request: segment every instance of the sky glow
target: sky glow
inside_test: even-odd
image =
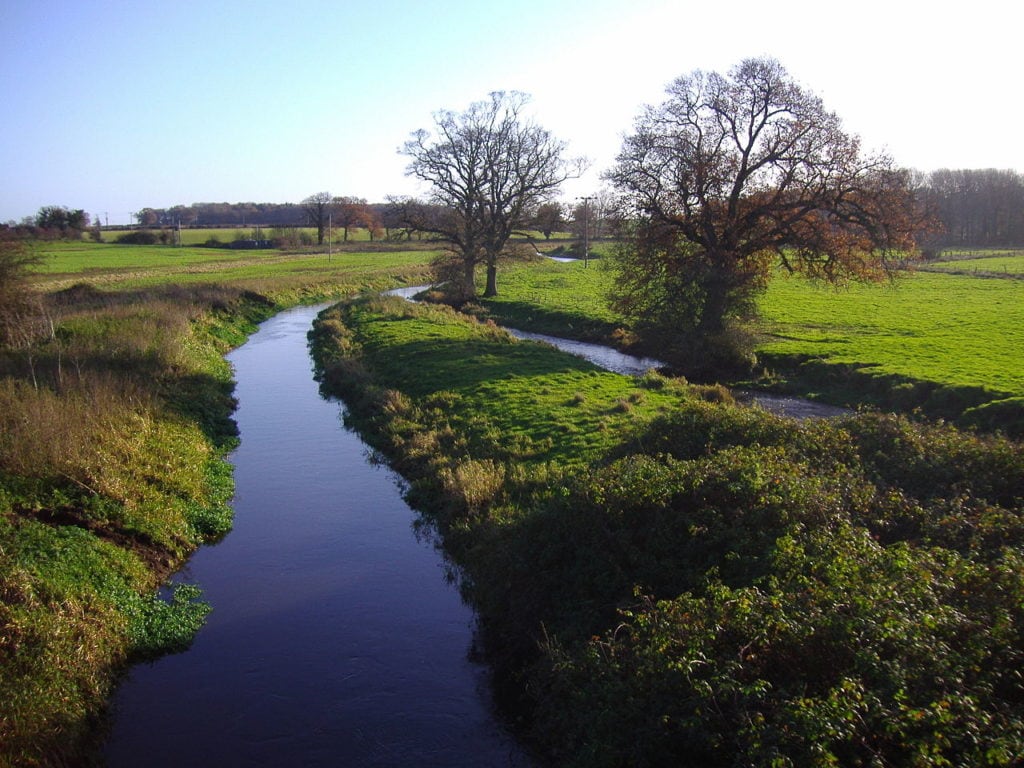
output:
[[[659,0],[415,0],[262,2],[73,0],[63,4],[7,0],[0,7],[0,82],[4,106],[0,123],[0,222],[31,216],[43,205],[62,205],[125,224],[134,210],[200,202],[296,202],[320,190],[382,202],[386,196],[423,193],[404,173],[406,161],[397,151],[415,129],[432,129],[434,111],[463,109],[498,89],[530,93],[532,117],[592,164],[586,177],[565,186],[564,199],[595,192],[643,104],[661,103],[667,83],[695,69],[726,71],[746,56],[774,56],[804,86],[820,96],[867,149],[888,151],[900,165],[928,172],[940,168],[1008,168],[1024,172],[1024,102],[1019,97],[1019,41],[1011,3],[987,0],[953,6],[910,0],[827,3],[797,0],[718,3]]]

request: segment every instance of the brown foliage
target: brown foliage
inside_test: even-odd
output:
[[[639,214],[632,241],[621,251],[617,306],[648,332],[657,331],[662,343],[687,334],[681,353],[728,331],[732,322],[749,314],[774,265],[833,282],[855,279],[877,280],[891,274],[896,261],[913,254],[925,221],[908,172],[896,168],[889,156],[862,154],[858,137],[845,133],[837,116],[825,109],[819,98],[792,81],[780,64],[772,59],[747,59],[725,75],[697,71],[670,84],[666,102],[647,109],[625,141],[616,166],[607,176]],[[696,358],[705,358],[709,352],[699,349]]]

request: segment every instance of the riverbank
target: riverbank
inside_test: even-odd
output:
[[[231,475],[223,456],[234,444],[230,371],[219,355],[218,337],[238,334],[274,308],[271,302],[225,289],[207,289],[171,296],[128,299],[82,288],[64,301],[63,336],[31,357],[8,353],[0,393],[3,442],[0,454],[0,563],[2,650],[0,754],[13,765],[77,763],[96,734],[107,696],[124,665],[186,647],[207,611],[194,586],[180,586],[169,600],[155,597],[156,588],[202,543],[221,538],[231,527]],[[35,386],[16,377],[30,363]]]
[[[510,708],[527,738],[559,765],[808,765],[864,761],[1009,765],[1024,748],[1024,689],[1006,676],[1022,659],[1024,455],[1019,444],[876,414],[799,422],[716,402],[715,388],[689,386],[652,374],[636,379],[610,374],[548,348],[515,341],[499,329],[441,308],[376,298],[347,304],[323,315],[313,335],[323,387],[346,398],[352,423],[410,481],[409,496],[440,532],[480,618],[482,637]]]
[[[249,263],[228,277],[210,272],[192,275],[189,255],[167,249],[168,258],[153,266],[143,257],[133,261],[130,247],[89,249],[89,253],[116,254],[121,261],[95,273],[77,250],[72,262],[59,249],[44,257],[46,269],[33,280],[48,322],[34,343],[0,351],[0,765],[55,765],[83,763],[102,730],[107,698],[127,665],[186,647],[208,612],[197,586],[185,585],[168,598],[158,598],[156,589],[200,544],[219,539],[231,526],[232,477],[224,456],[235,446],[233,383],[224,352],[242,342],[259,322],[287,305],[392,286],[403,278],[422,281],[431,254],[346,255],[327,263],[326,257]],[[219,276],[219,285],[200,282]]]

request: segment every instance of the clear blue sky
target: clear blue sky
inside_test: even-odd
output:
[[[397,150],[413,130],[432,127],[435,110],[461,110],[497,89],[531,93],[535,120],[594,162],[588,177],[566,188],[566,198],[594,191],[643,104],[661,102],[666,83],[696,68],[724,71],[746,56],[774,55],[805,86],[820,95],[869,148],[888,150],[900,164],[926,171],[943,167],[1024,169],[1019,26],[1005,0],[985,0],[953,5],[901,0],[828,3],[817,0],[737,0],[724,4],[685,0],[379,0],[375,2],[296,0],[289,2],[68,0],[61,4],[6,0],[0,3],[0,176],[0,222],[32,215],[43,205],[65,205],[123,224],[133,210],[199,202],[296,202],[318,190],[381,201],[386,195],[417,193]]]

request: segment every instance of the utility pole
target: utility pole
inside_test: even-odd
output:
[[[589,202],[594,199],[594,196],[585,196],[576,198],[584,201],[584,229],[583,233],[584,245],[584,264],[585,268],[589,266]]]
[[[333,214],[329,212],[328,240],[328,260],[330,263],[332,256],[333,227],[332,222]]]

